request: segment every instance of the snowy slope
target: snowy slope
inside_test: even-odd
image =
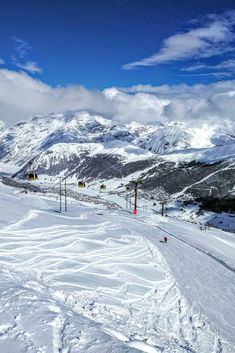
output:
[[[169,126],[167,127],[162,127],[155,131],[149,134],[145,134],[145,135],[138,138],[134,141],[135,143],[143,148],[154,152],[160,154],[171,152],[175,150],[180,150],[185,149],[190,147],[190,137],[189,133],[180,127],[176,126]]]
[[[183,150],[177,151],[175,151],[166,155],[164,155],[164,159],[170,161],[177,162],[181,161],[182,162],[190,162],[192,161],[208,163],[214,163],[222,161],[229,161],[234,162],[235,158],[235,143],[229,143],[224,145],[214,146],[210,148],[194,149],[189,149],[182,151]]]
[[[210,152],[211,148],[217,147],[234,148],[235,144],[235,131],[221,128],[220,126],[211,126],[205,125],[198,127],[191,127],[182,123],[176,123],[172,124],[168,124],[164,127],[160,127],[156,130],[140,135],[142,136],[138,138],[133,142],[144,148],[163,155],[173,152],[179,151],[186,154],[190,153],[190,150],[194,149],[196,159],[200,160],[201,149],[204,149]],[[221,156],[221,159],[231,155],[229,149],[227,155]],[[212,155],[209,162],[213,162],[213,157]],[[232,157],[234,157],[232,151]]]
[[[100,325],[78,314],[67,305],[64,302],[59,293],[51,294],[50,288],[41,281],[28,274],[26,275],[20,271],[16,271],[3,266],[0,270],[1,275],[0,286],[1,294],[0,305],[1,309],[0,316],[1,320],[0,331],[1,337],[0,346],[1,352],[8,353],[43,353],[48,352],[95,353],[99,351],[106,352],[129,353],[140,353],[140,350],[129,347],[118,340],[112,337],[100,329]]]
[[[111,211],[86,208],[74,203],[69,203],[69,212],[58,214],[58,204],[55,200],[30,194],[21,193],[0,184],[2,211],[0,217],[1,230],[0,237],[1,298],[0,303],[1,332],[0,351],[5,353],[50,352],[131,352],[135,349],[145,352],[161,352],[182,353],[188,351],[200,353],[217,352],[230,353],[234,352],[235,346],[234,334],[235,326],[234,320],[235,272],[234,268],[235,240],[233,236],[217,230],[212,230],[204,236],[197,225],[169,220],[165,221],[157,216],[140,215],[134,219],[132,215],[125,211]],[[159,243],[166,231],[170,242],[166,244]]]

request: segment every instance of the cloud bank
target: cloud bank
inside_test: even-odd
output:
[[[142,123],[182,121],[191,124],[198,125],[206,123],[211,124],[220,123],[218,124],[234,123],[235,117],[234,113],[235,109],[235,80],[223,81],[206,85],[195,85],[193,86],[181,85],[170,86],[166,85],[156,87],[149,85],[141,85],[130,87],[118,88],[116,87],[108,88],[103,91],[93,91],[77,85],[72,85],[64,87],[52,87],[30,76],[24,72],[18,72],[5,69],[0,69],[0,120],[4,121],[6,125],[11,125],[21,120],[26,120],[33,116],[77,110],[88,110],[101,114],[107,118],[118,120],[122,122],[136,121]]]

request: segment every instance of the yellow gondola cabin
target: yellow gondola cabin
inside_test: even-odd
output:
[[[38,176],[37,173],[29,173],[28,176],[28,181],[38,180]]]

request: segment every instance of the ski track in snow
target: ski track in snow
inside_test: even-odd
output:
[[[181,239],[178,235],[167,244],[158,243],[163,233],[153,234],[153,226],[159,226],[161,233],[165,231],[161,225],[139,222],[127,213],[116,211],[103,211],[99,214],[93,209],[78,207],[70,205],[71,211],[66,214],[51,212],[50,207],[55,207],[54,203],[48,201],[47,209],[31,209],[29,196],[22,196],[24,207],[4,226],[0,232],[0,269],[1,273],[0,288],[1,292],[0,305],[0,353],[62,353],[133,352],[154,352],[229,353],[234,352],[235,342],[232,336],[234,309],[231,305],[234,295],[234,286],[228,286],[228,281],[234,279],[234,274],[201,250]],[[200,263],[205,266],[205,272],[201,273]],[[10,193],[6,197],[9,201],[15,195]],[[223,292],[221,288],[227,283],[228,289]],[[224,282],[220,285],[219,278],[223,278]],[[184,266],[191,266],[185,272]],[[218,272],[218,276],[208,279]],[[3,187],[3,196],[7,189]],[[231,314],[227,318],[229,307]],[[215,292],[210,287],[213,283]],[[226,311],[221,314],[221,307]],[[206,298],[205,293],[212,298]]]
[[[214,260],[223,266],[227,269],[235,273],[235,268],[231,266],[221,259],[212,254],[207,251],[195,246],[171,233],[163,229],[162,227],[157,226],[155,227],[167,234],[190,246],[206,255]]]

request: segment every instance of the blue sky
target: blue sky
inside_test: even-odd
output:
[[[1,0],[0,5],[0,39],[1,43],[0,56],[1,67],[7,68],[11,70],[23,70],[31,75],[52,86],[74,84],[81,84],[88,88],[102,89],[106,87],[117,86],[131,86],[139,84],[149,84],[154,85],[187,83],[185,84],[207,83],[234,78],[235,69],[234,50],[234,33],[235,16],[233,11],[235,7],[234,0],[208,0],[204,1],[186,0],[158,0],[47,0]]]

